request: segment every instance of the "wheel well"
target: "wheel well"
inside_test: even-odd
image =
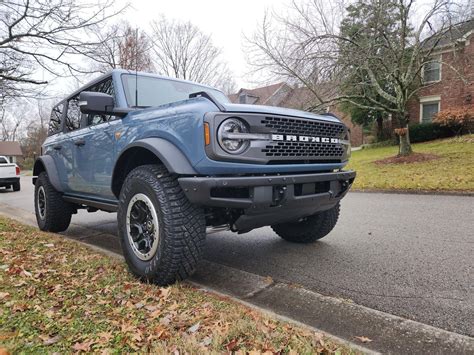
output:
[[[33,176],[38,176],[41,172],[46,171],[46,169],[42,161],[41,160],[37,160],[34,165],[33,172]]]
[[[121,188],[124,182],[127,175],[134,169],[139,166],[149,164],[162,164],[161,160],[153,153],[149,150],[145,148],[139,147],[132,147],[123,153],[119,158],[115,166],[112,179],[112,191],[118,200],[120,194]]]

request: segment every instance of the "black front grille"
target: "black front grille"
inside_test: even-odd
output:
[[[272,157],[340,157],[344,154],[344,150],[340,144],[322,143],[298,142],[279,142],[268,145],[262,150],[267,156]]]
[[[275,117],[266,117],[260,122],[266,127],[271,128],[274,133],[294,134],[299,135],[315,136],[335,138],[339,138],[345,131],[344,125],[339,123],[323,122],[312,120],[295,119]]]
[[[307,160],[318,159],[316,160],[340,161],[344,154],[345,150],[341,144],[337,143],[307,142],[295,141],[275,142],[268,144],[261,150],[266,156],[281,159],[285,157],[292,157],[296,159]],[[267,117],[260,122],[266,127],[271,129],[272,133],[290,135],[331,138],[341,138],[345,130],[345,126],[339,123],[325,122],[310,120],[297,119],[274,117]]]

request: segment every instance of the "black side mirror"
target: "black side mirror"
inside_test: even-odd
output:
[[[82,91],[79,96],[79,105],[81,113],[86,114],[109,115],[117,116],[122,118],[126,116],[129,112],[134,111],[134,109],[128,108],[120,109],[114,108],[115,104],[113,96],[103,93],[98,92]]]
[[[114,98],[110,95],[104,93],[84,91],[80,93],[79,98],[79,104],[81,112],[85,114],[113,114],[114,108]]]

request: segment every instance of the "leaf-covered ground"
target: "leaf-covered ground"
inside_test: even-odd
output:
[[[119,352],[184,353],[222,352],[259,353],[263,352],[280,353],[354,353],[349,349],[330,341],[321,334],[271,319],[253,310],[227,299],[195,289],[184,283],[165,288],[138,282],[128,272],[123,262],[103,255],[77,243],[52,234],[43,233],[0,216],[0,353],[7,351],[14,353],[63,353],[86,352],[115,353]]]
[[[405,190],[456,191],[474,191],[474,135],[467,135],[459,138],[446,139],[423,143],[413,144],[413,149],[416,153],[433,154],[438,158],[436,159],[406,163],[386,164],[380,164],[380,161],[398,154],[398,146],[376,148],[371,148],[353,152],[348,168],[356,170],[357,175],[353,188],[358,189]]]

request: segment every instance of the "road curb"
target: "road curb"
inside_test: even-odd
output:
[[[454,333],[355,304],[348,301],[322,295],[318,293],[265,277],[211,262],[203,261],[198,271],[188,282],[193,285],[229,297],[238,302],[265,312],[280,319],[308,327],[312,330],[324,333],[330,338],[365,352],[402,353],[465,354],[474,353],[474,338]],[[67,236],[67,238],[112,257],[123,259],[121,254],[96,245],[105,245],[102,240],[110,240],[116,236],[101,234],[82,226],[80,240]],[[35,225],[34,215],[23,210],[0,205],[0,213],[27,224]],[[362,346],[356,343],[356,336],[369,337],[372,341]]]
[[[341,299],[325,296],[318,293],[282,282],[274,281],[267,278],[236,269],[220,264],[211,263],[206,261],[204,267],[199,268],[197,273],[191,278],[191,282],[197,285],[232,297],[240,302],[251,305],[305,325],[324,333],[338,341],[343,340],[352,346],[361,346],[355,343],[357,336],[364,336],[369,338],[373,341],[362,345],[371,351],[385,353],[474,354],[474,338],[462,335],[372,309]],[[254,292],[248,292],[250,280],[254,280]],[[243,282],[246,285],[244,291],[240,286]]]

